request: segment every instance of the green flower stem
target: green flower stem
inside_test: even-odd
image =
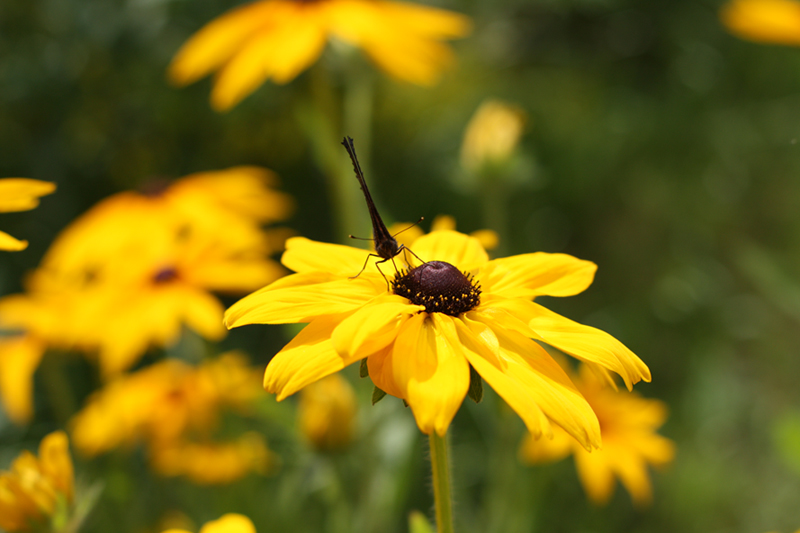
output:
[[[436,515],[437,533],[454,533],[453,525],[452,502],[450,483],[450,469],[446,437],[439,436],[434,430],[429,437],[433,480],[433,485]]]

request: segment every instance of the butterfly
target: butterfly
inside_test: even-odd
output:
[[[376,266],[383,276],[378,265],[387,261],[392,260],[403,251],[407,250],[424,263],[413,251],[398,243],[394,236],[390,234],[380,216],[372,198],[365,180],[364,175],[357,158],[352,138],[346,136],[341,143],[347,151],[352,162],[355,173],[365,197],[373,228],[373,238],[375,253],[370,253],[358,274],[350,279],[357,278],[366,268],[370,257],[377,257],[382,260],[376,262]],[[356,238],[352,234],[349,238]],[[424,219],[420,218],[418,222]]]

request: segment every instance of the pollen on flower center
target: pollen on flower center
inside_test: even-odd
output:
[[[473,309],[480,303],[481,290],[471,274],[463,273],[451,264],[440,261],[430,261],[408,271],[403,270],[397,273],[391,284],[393,292],[408,299],[415,304],[425,306],[425,311],[429,313],[439,312],[452,316],[456,316]]]

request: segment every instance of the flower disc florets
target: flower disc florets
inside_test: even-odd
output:
[[[425,311],[429,313],[439,312],[452,316],[456,316],[473,309],[480,303],[481,290],[471,274],[461,272],[455,267],[449,263],[440,261],[430,261],[408,271],[402,270],[396,274],[391,284],[393,292],[408,299],[415,304],[425,306]]]

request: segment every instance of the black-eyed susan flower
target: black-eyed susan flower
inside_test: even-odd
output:
[[[649,504],[652,499],[652,489],[647,466],[664,466],[673,460],[675,447],[672,441],[656,433],[666,420],[667,409],[664,403],[658,400],[643,398],[631,392],[615,390],[606,386],[586,367],[582,367],[579,376],[573,381],[589,403],[599,419],[602,438],[602,449],[587,451],[574,439],[557,428],[552,439],[536,439],[529,435],[523,442],[520,453],[523,460],[532,464],[557,461],[573,453],[580,480],[588,496],[594,503],[603,504],[608,502],[613,493],[616,477],[626,488],[635,504],[642,506]]]
[[[224,515],[218,519],[207,523],[201,528],[199,533],[256,533],[256,530],[251,520],[243,515],[231,513]],[[162,533],[190,533],[189,531],[181,529],[168,529]]]
[[[326,451],[340,450],[350,444],[354,436],[357,408],[355,393],[348,381],[337,374],[332,374],[305,387],[301,392],[298,407],[298,422],[302,433],[316,449]]]
[[[39,198],[53,192],[56,187],[54,183],[24,178],[6,178],[0,180],[0,212],[15,212],[31,210],[39,205]],[[27,241],[19,240],[4,232],[0,232],[0,250],[11,251],[17,251],[24,250],[28,245]]]
[[[793,0],[731,0],[720,9],[720,18],[724,26],[733,34],[742,39],[762,43],[800,46],[800,2]]]
[[[7,415],[14,423],[21,424],[31,419],[33,412],[33,376],[46,349],[46,345],[35,337],[28,335],[13,335],[0,339],[0,396]]]
[[[570,321],[532,301],[537,296],[568,296],[580,293],[592,283],[596,265],[564,254],[535,253],[491,260],[476,238],[451,231],[436,231],[414,241],[413,252],[427,263],[413,262],[386,282],[371,260],[366,270],[355,278],[367,259],[367,251],[340,245],[320,243],[303,238],[290,238],[281,262],[296,272],[240,300],[226,312],[225,323],[229,327],[260,323],[309,323],[268,365],[263,385],[281,400],[308,385],[359,360],[366,359],[369,376],[378,388],[407,402],[422,432],[444,435],[470,386],[470,366],[517,412],[534,435],[552,434],[551,421],[562,427],[588,449],[600,446],[600,428],[594,413],[566,374],[537,342],[547,343],[600,368],[620,374],[628,386],[642,379],[650,380],[649,370],[640,359],[618,341],[602,331]]]
[[[175,56],[169,68],[169,77],[176,84],[183,85],[191,83],[213,72],[217,73],[211,96],[212,106],[218,110],[228,110],[267,80],[280,84],[288,83],[317,60],[329,40],[340,41],[362,49],[382,70],[399,79],[425,86],[436,81],[442,69],[452,61],[452,51],[443,41],[464,36],[469,32],[469,18],[456,13],[415,4],[382,0],[261,0],[234,9],[205,26],[187,41]]]
[[[73,491],[74,477],[72,461],[70,457],[68,440],[65,432],[57,431],[46,436],[40,443],[38,458],[25,450],[13,462],[9,471],[0,471],[0,527],[7,532],[30,531],[36,527],[40,527],[46,522],[55,518],[58,513],[66,513],[73,501]]]

